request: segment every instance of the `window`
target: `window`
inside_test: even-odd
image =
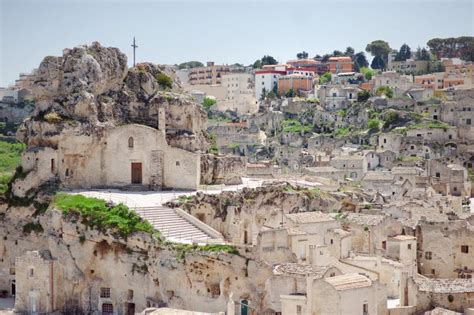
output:
[[[30,268],[29,271],[29,277],[33,277],[34,275],[34,268]]]
[[[411,250],[412,248],[411,244],[408,244],[407,246],[408,250]]]
[[[128,300],[133,300],[134,291],[132,290],[128,290],[128,294],[127,297],[128,295]]]
[[[439,178],[440,178],[440,172],[436,172],[436,177]]]
[[[336,275],[335,272],[331,272],[330,275],[330,277],[334,277]]]
[[[133,137],[129,137],[128,142],[128,146],[129,148],[133,148],[134,146],[134,141]]]
[[[462,245],[461,248],[461,252],[464,253],[469,253],[469,246],[467,245]]]
[[[16,274],[15,269],[15,267],[11,267],[10,269],[10,273],[9,271],[10,275],[15,275]]]
[[[466,119],[466,123],[467,125],[471,125],[471,123],[472,123],[470,118],[468,119]]]
[[[297,315],[301,315],[302,313],[302,306],[301,305],[297,305],[296,308],[296,313]]]
[[[54,173],[55,169],[55,159],[51,159],[51,172]]]
[[[109,303],[106,303],[102,304],[102,315],[113,315],[113,304]]]
[[[103,298],[110,298],[111,294],[110,296],[110,288],[100,288],[100,297]]]
[[[387,139],[385,137],[383,140],[383,143],[387,143]]]
[[[364,303],[363,306],[363,315],[368,315],[368,303]]]
[[[176,161],[176,166],[180,166],[180,162],[178,161]]]
[[[432,252],[428,251],[426,252],[425,253],[425,259],[427,260],[431,260],[432,258]]]

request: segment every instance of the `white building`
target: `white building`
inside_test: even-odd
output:
[[[19,90],[14,88],[0,88],[0,102],[11,103],[18,103],[19,101]]]
[[[217,104],[220,111],[231,110],[238,112],[239,114],[254,113],[258,111],[258,105],[254,95],[254,78],[252,74],[246,73],[231,73],[222,76],[222,85],[226,90],[226,95],[224,101]]]
[[[275,88],[276,89],[278,82],[278,78],[283,75],[286,75],[286,70],[276,68],[275,70],[271,70],[265,69],[255,71],[255,96],[257,100],[261,100],[263,94],[271,91]]]

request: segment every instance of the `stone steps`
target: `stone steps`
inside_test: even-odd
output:
[[[136,212],[144,219],[150,222],[154,228],[160,231],[161,235],[167,239],[179,242],[206,242],[214,239],[209,235],[195,225],[177,214],[173,209],[162,206],[152,206],[148,207],[140,207],[136,208]]]

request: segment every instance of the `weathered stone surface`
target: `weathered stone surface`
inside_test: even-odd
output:
[[[201,156],[201,184],[238,184],[242,183],[241,177],[245,175],[246,167],[246,157],[230,156],[217,156],[208,154]]]

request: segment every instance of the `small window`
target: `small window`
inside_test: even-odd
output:
[[[408,244],[407,246],[408,250],[411,250],[412,248],[411,244]]]
[[[469,246],[467,245],[462,245],[461,248],[461,252],[464,253],[469,253]]]
[[[15,269],[15,267],[11,267],[10,270],[10,275],[15,275],[16,274]]]
[[[297,305],[296,308],[296,313],[297,315],[301,315],[302,313],[302,306],[301,305]]]
[[[426,252],[425,253],[425,259],[427,260],[431,260],[432,258],[432,252],[428,251]]]
[[[110,288],[101,288],[100,291],[100,297],[103,298],[110,298],[111,296],[110,292]]]
[[[128,142],[128,146],[129,148],[133,148],[134,146],[134,141],[133,137],[129,137]]]
[[[51,159],[51,172],[54,173],[55,171],[55,159]]]
[[[33,277],[34,275],[34,268],[30,268],[29,271],[29,277]]]
[[[436,172],[436,177],[439,178],[440,178],[440,172]]]
[[[113,310],[113,304],[109,303],[106,303],[102,304],[102,315],[113,315],[114,311]]]
[[[330,275],[330,277],[334,277],[336,275],[335,272],[331,272]]]
[[[363,315],[368,315],[368,303],[364,303],[363,306]]]
[[[178,161],[177,160],[175,164],[177,165],[175,166],[180,166],[180,162]]]

